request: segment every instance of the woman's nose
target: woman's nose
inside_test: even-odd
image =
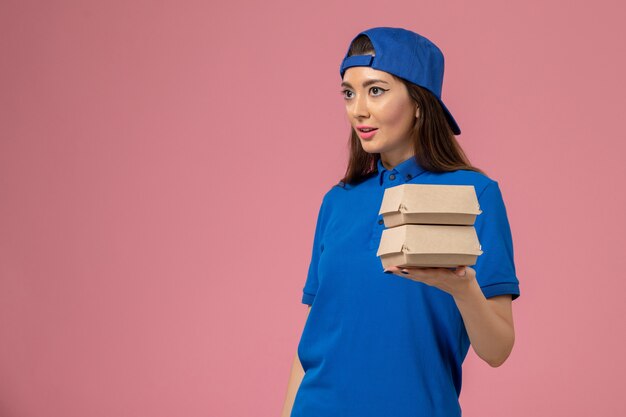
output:
[[[353,107],[352,112],[354,117],[359,117],[368,116],[368,112],[367,97],[363,96],[364,97],[358,96],[354,99],[353,103]]]

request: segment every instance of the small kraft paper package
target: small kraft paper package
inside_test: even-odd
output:
[[[474,226],[475,218],[481,213],[474,186],[470,185],[402,184],[385,190],[379,213],[383,218],[386,229],[383,230],[377,254],[384,268],[391,266],[440,267],[454,268],[461,265],[470,266],[475,264],[478,256],[483,253]]]

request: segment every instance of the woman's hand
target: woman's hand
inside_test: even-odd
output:
[[[472,268],[468,266],[458,266],[453,270],[443,267],[399,267],[393,266],[386,268],[385,272],[390,272],[399,276],[421,282],[440,289],[448,293],[454,297],[462,296],[470,289],[472,282],[476,280],[476,271]]]

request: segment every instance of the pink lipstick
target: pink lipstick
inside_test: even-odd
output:
[[[356,125],[356,130],[359,136],[363,139],[369,139],[374,136],[378,129],[371,126],[363,125]]]

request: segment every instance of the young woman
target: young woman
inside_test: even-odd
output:
[[[403,28],[377,27],[361,32],[353,39],[341,65],[342,93],[351,125],[349,162],[344,178],[324,194],[317,220],[311,260],[301,302],[310,306],[290,377],[282,417],[461,417],[459,401],[462,377],[462,364],[471,344],[477,355],[493,367],[500,366],[510,354],[515,342],[511,303],[520,295],[514,262],[512,237],[504,203],[498,183],[470,164],[455,137],[461,130],[441,99],[444,63],[443,53],[427,38]],[[385,189],[405,183],[474,185],[482,212],[473,223],[483,251],[474,267],[440,268],[392,267],[384,272],[376,253],[385,224],[378,212]]]

